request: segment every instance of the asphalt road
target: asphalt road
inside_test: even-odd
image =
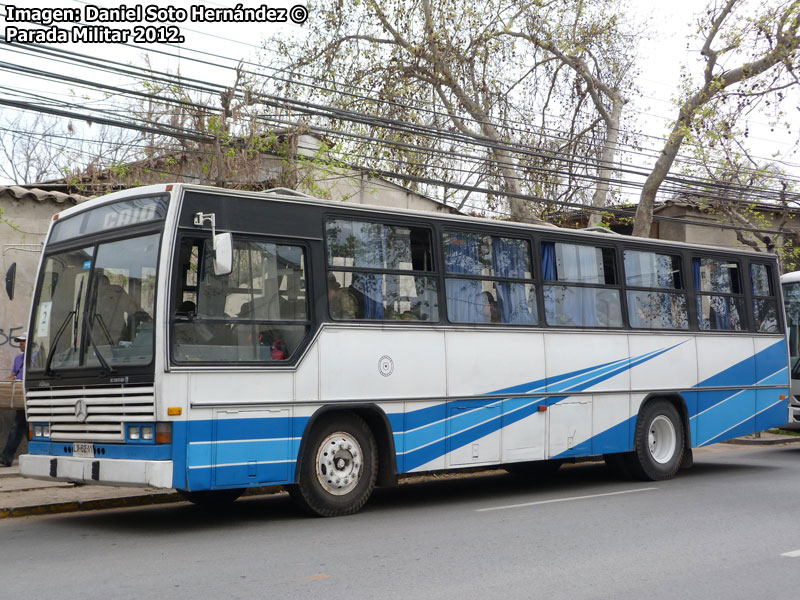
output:
[[[613,480],[600,462],[566,467],[551,481],[533,483],[499,472],[410,483],[393,490],[378,490],[364,511],[349,518],[321,519],[300,516],[285,494],[240,500],[224,515],[213,515],[187,504],[0,520],[0,598],[74,599],[155,598],[217,599],[318,598],[499,598],[506,599],[648,598],[798,598],[795,575],[800,567],[800,525],[796,516],[800,495],[800,446],[749,447],[720,445],[696,454],[696,466],[668,482],[648,483]]]

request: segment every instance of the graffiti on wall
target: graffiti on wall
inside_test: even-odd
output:
[[[18,348],[18,344],[12,340],[14,337],[21,334],[24,330],[24,326],[20,326],[16,327],[12,327],[7,330],[3,328],[0,328],[0,347],[4,346],[9,345],[14,348]]]

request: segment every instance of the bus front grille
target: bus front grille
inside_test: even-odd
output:
[[[97,442],[124,442],[124,422],[155,422],[155,402],[153,386],[87,387],[40,390],[33,390],[26,392],[26,402],[29,422],[49,422],[51,440],[58,442],[84,441]]]

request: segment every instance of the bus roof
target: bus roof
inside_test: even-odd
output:
[[[414,216],[426,219],[447,222],[475,223],[483,225],[539,231],[544,233],[556,231],[567,234],[583,236],[595,240],[622,239],[663,246],[667,248],[694,248],[711,250],[720,253],[756,255],[762,257],[773,257],[777,255],[753,251],[745,248],[740,249],[720,248],[715,246],[649,238],[636,238],[615,233],[609,230],[600,233],[596,227],[591,230],[569,229],[547,224],[531,224],[497,220],[461,215],[443,214],[420,210],[399,208],[367,204],[353,204],[316,198],[303,193],[283,188],[258,192],[235,190],[195,184],[179,183],[169,183],[144,186],[116,192],[89,200],[59,213],[59,218],[67,217],[99,206],[128,198],[191,191],[220,195],[233,195],[258,199],[275,199],[295,204],[311,204],[328,207],[335,206],[368,213],[373,213]]]
[[[781,275],[780,279],[782,284],[785,283],[791,283],[800,282],[800,271],[796,271],[788,273]]]

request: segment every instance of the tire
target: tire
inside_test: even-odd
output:
[[[204,508],[211,508],[216,509],[225,507],[231,504],[242,495],[245,489],[222,489],[218,490],[194,491],[177,490],[178,494],[186,500]]]
[[[301,458],[297,483],[287,488],[292,498],[302,509],[316,516],[331,517],[353,514],[362,508],[369,498],[374,488],[378,470],[377,449],[374,436],[364,420],[353,413],[342,413],[324,419],[312,427]]]
[[[540,461],[510,463],[503,465],[503,469],[516,476],[532,479],[545,480],[553,477],[564,462],[560,460],[544,460]]]
[[[629,456],[628,467],[632,475],[637,479],[654,481],[671,479],[677,472],[681,465],[684,451],[685,433],[682,420],[675,406],[666,400],[656,400],[646,405],[638,417],[634,441],[634,451]]]

